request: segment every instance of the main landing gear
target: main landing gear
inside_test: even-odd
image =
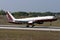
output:
[[[33,24],[29,25],[28,23],[26,27],[32,27],[32,28],[36,25]]]

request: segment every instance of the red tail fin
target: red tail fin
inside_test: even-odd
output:
[[[12,22],[13,20],[13,18],[12,18],[10,13],[8,12],[6,12],[6,15],[9,22]]]

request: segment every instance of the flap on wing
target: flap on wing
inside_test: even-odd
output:
[[[28,23],[33,23],[33,21],[29,21]]]

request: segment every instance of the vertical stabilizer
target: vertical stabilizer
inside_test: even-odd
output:
[[[7,11],[6,14],[7,18],[9,22],[14,22],[14,18],[15,19],[11,13]]]

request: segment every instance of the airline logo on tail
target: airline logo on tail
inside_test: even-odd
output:
[[[6,15],[9,22],[12,22],[13,20],[14,19],[10,16],[9,12],[6,12]]]

